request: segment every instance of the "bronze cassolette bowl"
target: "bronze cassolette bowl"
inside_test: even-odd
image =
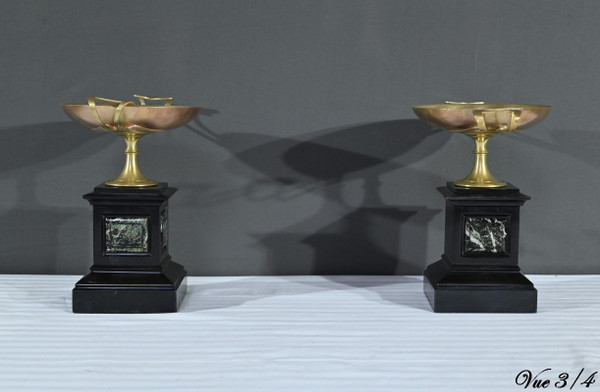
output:
[[[470,103],[454,102],[448,101],[444,104],[414,106],[413,109],[418,117],[436,127],[464,134],[470,137],[474,140],[476,147],[474,151],[475,157],[475,164],[470,174],[462,180],[454,182],[454,186],[468,188],[496,188],[505,187],[508,183],[496,179],[489,171],[486,158],[487,152],[486,145],[489,138],[498,134],[508,132],[513,132],[525,129],[543,120],[551,110],[551,106],[537,105],[495,104],[488,104],[481,102]]]
[[[123,137],[126,143],[126,163],[121,173],[117,178],[106,182],[106,185],[120,187],[142,187],[155,186],[157,182],[149,179],[142,174],[139,168],[137,160],[137,141],[147,134],[175,128],[186,124],[197,115],[201,108],[192,106],[171,106],[172,98],[153,98],[137,95],[133,95],[141,101],[139,105],[132,101],[122,101],[93,97],[88,97],[88,104],[65,104],[61,106],[69,117],[92,130],[101,130],[111,131]],[[166,101],[164,105],[147,105],[145,101]]]

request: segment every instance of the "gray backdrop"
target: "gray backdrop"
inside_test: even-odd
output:
[[[0,273],[84,274],[91,264],[91,207],[81,196],[98,184],[117,175],[122,166],[124,143],[112,134],[91,131],[69,120],[60,109],[60,103],[84,103],[87,95],[129,100],[133,93],[175,97],[175,104],[204,106],[205,110],[190,126],[146,137],[140,144],[142,169],[150,177],[179,188],[170,203],[170,254],[193,275],[240,274],[418,274],[443,253],[444,201],[435,188],[466,175],[472,166],[472,143],[467,137],[433,129],[415,118],[411,105],[441,103],[445,100],[501,102],[553,105],[553,111],[544,122],[520,134],[498,136],[490,142],[490,166],[497,177],[514,183],[533,198],[522,209],[520,263],[525,273],[600,273],[597,187],[600,180],[600,136],[595,119],[600,102],[600,2],[594,1],[256,1],[0,1],[0,138],[0,248]]]

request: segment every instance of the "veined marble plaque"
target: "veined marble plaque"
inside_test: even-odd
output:
[[[106,217],[104,222],[105,226],[105,253],[148,253],[149,249],[148,238],[148,217]]]
[[[166,207],[162,212],[161,214],[160,221],[160,229],[161,247],[163,248],[167,246],[168,244],[168,212]]]
[[[465,233],[464,256],[474,256],[488,254],[507,254],[507,235],[509,219],[506,217],[480,216],[466,216],[465,220],[464,235]]]

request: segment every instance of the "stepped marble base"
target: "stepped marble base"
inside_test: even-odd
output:
[[[512,185],[499,189],[462,189],[450,184],[437,190],[446,198],[445,250],[441,260],[428,266],[424,273],[424,292],[434,312],[514,313],[531,313],[537,311],[537,291],[529,280],[522,274],[518,265],[519,209],[529,198]]]
[[[95,188],[93,192],[84,196],[94,207],[94,263],[89,274],[85,276],[78,282],[73,290],[73,313],[160,313],[177,311],[186,293],[186,272],[183,266],[172,261],[168,251],[168,198],[176,192],[165,183],[160,183],[156,186],[143,188],[110,187],[103,184]]]
[[[160,271],[132,272],[125,273],[119,272],[91,272],[76,283],[73,293],[73,313],[157,313],[176,312],[184,298],[187,288],[186,272],[183,266],[171,261],[165,270]]]
[[[537,291],[534,287],[533,283],[517,270],[513,271],[476,270],[470,271],[452,270],[444,260],[440,260],[427,268],[424,274],[424,292],[434,312],[477,313],[535,313],[537,309]]]

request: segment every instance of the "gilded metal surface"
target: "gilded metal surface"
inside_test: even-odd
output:
[[[166,101],[164,106],[170,106],[174,98],[170,97],[151,97],[134,94],[134,97],[138,98],[140,102],[141,105],[146,105],[146,100],[155,101]]]
[[[487,164],[487,142],[491,137],[501,133],[513,132],[525,129],[536,124],[544,119],[551,110],[551,106],[537,105],[487,104],[481,102],[467,103],[446,101],[446,104],[414,106],[413,109],[417,116],[429,123],[437,127],[464,134],[472,138],[475,144],[475,162],[471,173],[463,179],[453,183],[457,186],[468,188],[497,188],[507,186],[506,182],[496,179],[491,173]]]
[[[65,104],[61,106],[69,117],[92,130],[101,130],[112,131],[125,139],[126,147],[125,152],[126,158],[124,167],[120,175],[116,178],[105,183],[110,186],[125,187],[142,187],[155,186],[157,182],[149,179],[141,172],[137,158],[138,151],[137,144],[142,137],[150,133],[176,128],[186,124],[197,115],[201,108],[192,106],[171,106],[172,98],[162,98],[133,95],[141,101],[139,105],[132,101],[123,101],[94,97],[88,97],[88,104]],[[146,101],[166,101],[163,106],[148,105]]]
[[[445,104],[462,104],[460,105],[469,104],[483,104],[486,103],[482,101],[472,102],[465,102],[449,101],[445,101]]]

